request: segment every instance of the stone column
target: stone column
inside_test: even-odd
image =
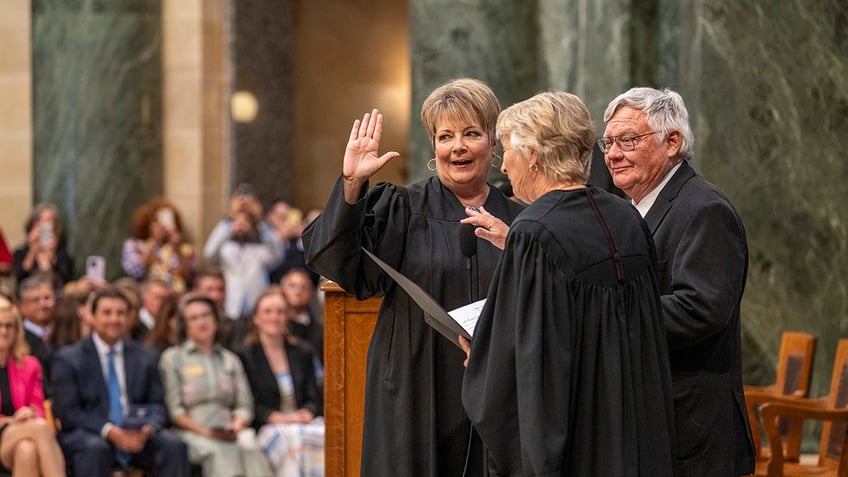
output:
[[[114,277],[121,274],[120,257],[121,240],[129,235],[132,210],[140,203],[162,191],[161,132],[161,66],[160,1],[154,0],[132,2],[131,6],[124,2],[67,2],[63,0],[33,0],[32,29],[34,157],[34,202],[50,201],[58,204],[67,227],[69,252],[76,258],[76,271],[82,274],[85,256],[94,254],[107,256],[107,276]]]
[[[32,202],[32,91],[31,52],[31,13],[29,0],[0,2],[0,44],[4,45],[4,52],[0,60],[0,86],[3,92],[0,96],[0,178],[0,203],[5,204],[0,209],[0,226],[10,249],[24,242],[24,224]]]
[[[248,121],[235,121],[233,125],[232,148],[232,185],[245,181],[251,183],[266,206],[276,198],[293,201],[293,165],[295,161],[294,137],[293,56],[293,6],[291,0],[239,0],[234,2],[232,59],[233,65],[233,90],[250,94],[257,100],[258,108],[255,118]]]
[[[198,258],[208,234],[222,216],[228,204],[230,172],[230,125],[228,104],[231,71],[228,44],[230,36],[229,25],[232,14],[229,0],[163,0],[162,15],[163,43],[162,73],[163,105],[164,189],[166,197],[177,205],[182,213],[184,226],[196,248]]]

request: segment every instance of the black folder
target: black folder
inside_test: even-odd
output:
[[[430,295],[418,285],[369,251],[363,248],[362,250],[404,290],[425,313],[425,322],[457,346],[461,348],[459,343],[458,336],[462,336],[471,341],[471,335]]]

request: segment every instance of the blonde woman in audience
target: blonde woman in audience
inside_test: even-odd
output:
[[[289,314],[289,304],[281,287],[273,286],[262,293],[255,304],[252,329],[247,338],[247,348],[243,354],[244,365],[256,402],[254,425],[259,431],[259,439],[264,451],[271,461],[277,477],[293,477],[302,475],[323,476],[324,424],[322,419],[314,419],[321,414],[320,399],[313,366],[314,358],[311,347],[290,333]]]
[[[253,399],[240,359],[219,343],[219,311],[208,297],[190,293],[182,299],[178,308],[177,327],[181,344],[165,350],[160,359],[160,371],[163,378],[166,405],[178,434],[188,446],[189,462],[202,465],[203,475],[207,477],[222,477],[243,476],[248,477],[271,476],[271,469],[256,440],[255,431],[248,426],[253,417]]]
[[[149,278],[159,279],[169,283],[173,290],[179,292],[186,291],[193,278],[197,268],[192,245],[185,240],[182,228],[181,217],[174,205],[162,198],[156,198],[136,209],[132,222],[133,236],[124,242],[122,250],[122,266],[127,275],[139,281]]]
[[[44,418],[42,373],[38,360],[28,355],[28,347],[23,337],[23,325],[19,311],[11,294],[0,289],[0,415],[0,462],[17,477],[41,476],[56,477],[65,475],[65,461],[60,448],[50,428]]]

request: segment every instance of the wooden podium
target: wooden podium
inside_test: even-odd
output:
[[[325,292],[324,343],[325,376],[324,390],[325,444],[325,476],[330,477],[359,477],[364,406],[366,358],[381,299],[376,298],[360,301],[333,282],[327,282],[320,287]]]

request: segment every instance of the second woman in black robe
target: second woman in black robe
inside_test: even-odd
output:
[[[673,473],[673,420],[670,369],[656,277],[656,256],[650,232],[636,210],[624,200],[586,184],[594,135],[588,111],[578,97],[562,92],[542,93],[503,111],[497,125],[504,147],[504,171],[510,176],[516,196],[531,204],[514,220],[485,305],[474,332],[462,396],[467,413],[489,451],[492,476],[616,476],[671,477]]]

